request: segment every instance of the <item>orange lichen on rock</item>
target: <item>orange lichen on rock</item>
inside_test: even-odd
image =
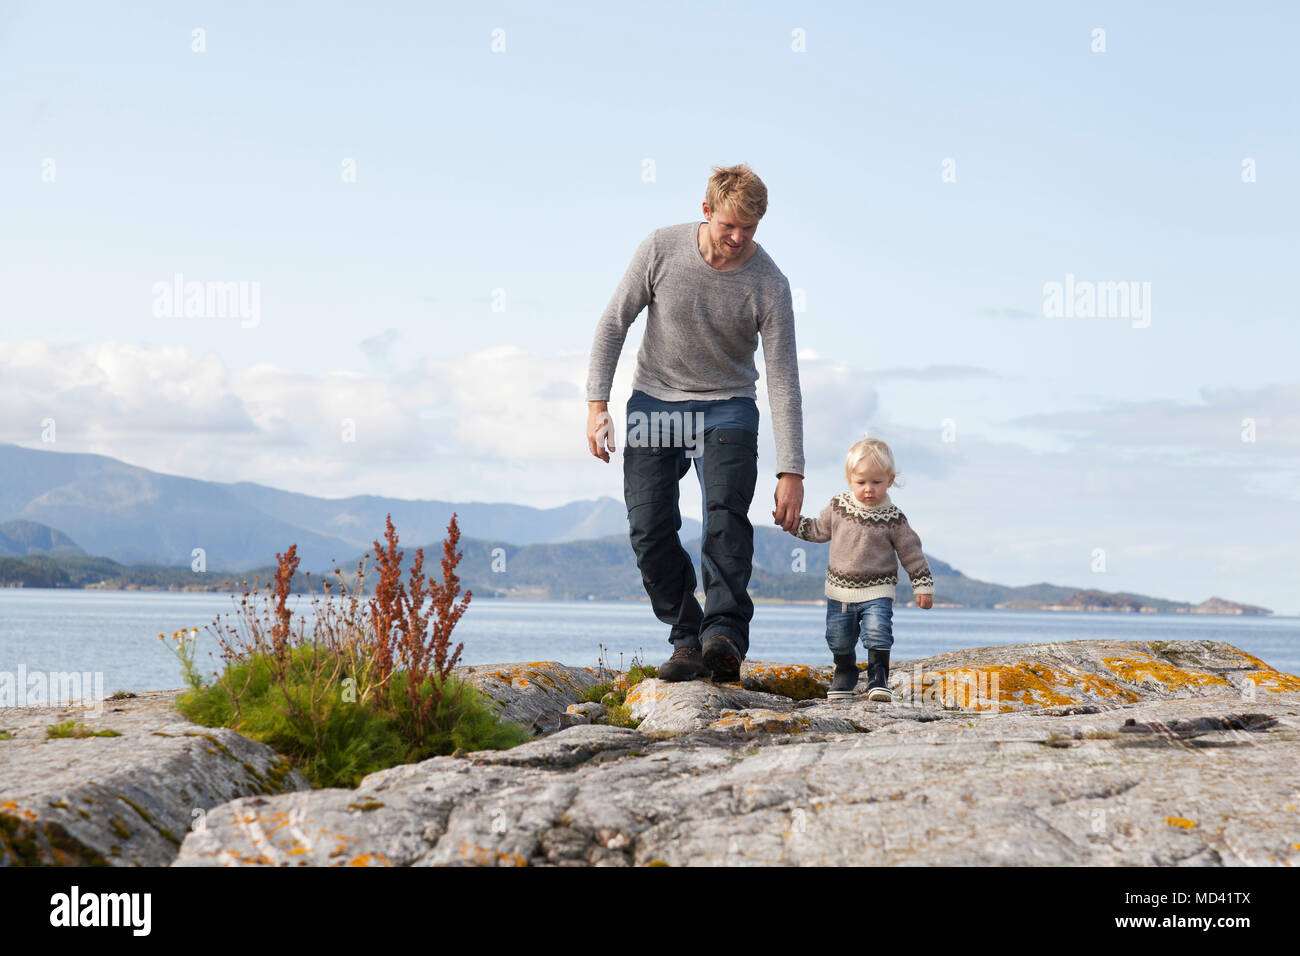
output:
[[[570,674],[562,670],[564,665],[549,661],[536,661],[513,665],[507,665],[473,675],[472,679],[476,683],[493,680],[517,688],[523,689],[538,685],[554,690],[564,690],[580,693],[585,687]],[[583,668],[589,672],[594,673],[591,668]]]
[[[1153,658],[1103,657],[1103,661],[1121,681],[1138,684],[1151,683],[1192,687],[1215,685],[1231,686],[1230,682],[1221,676],[1202,671],[1194,671],[1177,667],[1167,662]]]
[[[1061,675],[1052,668],[1036,664],[1021,663],[991,668],[990,681],[995,678],[999,700],[1008,701],[1016,700],[1027,705],[1050,706],[1077,702],[1076,698],[1060,694],[1056,688],[1062,683]]]
[[[1177,817],[1165,817],[1166,822],[1173,826],[1179,827],[1185,829],[1190,829],[1197,826],[1196,822],[1187,818]]]
[[[657,681],[642,681],[633,686],[627,693],[625,700],[625,705],[629,706],[650,701],[658,702],[664,699],[672,685]]]
[[[365,853],[351,859],[347,862],[346,866],[361,867],[390,867],[393,865],[383,854],[375,853]]]
[[[463,843],[460,850],[460,856],[469,863],[480,866],[527,866],[527,860],[517,853],[506,853],[492,850],[469,843]]]
[[[922,675],[923,686],[912,690],[924,700],[934,700],[953,706],[978,710],[992,710],[995,698],[1000,712],[1013,709],[1016,704],[1026,706],[1050,706],[1079,703],[1082,699],[1081,692],[1136,699],[1136,695],[1103,678],[1073,670],[1069,671],[1051,668],[1041,664],[1018,663],[983,667],[954,668]],[[1072,696],[1062,693],[1062,688],[1076,689],[1081,693]]]
[[[807,729],[809,722],[804,716],[761,709],[752,709],[745,712],[727,714],[710,724],[713,729],[741,728],[760,732],[776,732],[799,733]]]
[[[1245,679],[1250,681],[1256,686],[1270,691],[1279,693],[1300,691],[1300,677],[1284,672],[1280,672],[1258,658],[1238,649],[1233,649],[1238,655],[1252,663],[1256,667],[1256,672],[1245,675]]]
[[[34,822],[37,818],[37,814],[32,811],[23,809],[17,806],[16,801],[11,800],[4,803],[0,803],[0,810],[19,817],[29,822]]]
[[[761,662],[752,662],[747,664],[742,674],[742,685],[749,689],[775,694],[797,700],[801,700],[826,697],[828,682],[818,674],[816,669],[808,665],[780,664]]]

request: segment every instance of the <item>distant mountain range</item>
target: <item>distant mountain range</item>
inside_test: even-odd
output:
[[[295,587],[306,588],[306,570],[316,582],[336,568],[350,575],[364,554],[372,567],[371,542],[382,537],[386,515],[391,513],[408,561],[423,542],[427,570],[437,572],[447,523],[455,510],[461,532],[459,576],[477,598],[633,600],[645,597],[628,536],[623,502],[607,497],[547,509],[511,504],[417,501],[369,496],[327,500],[250,483],[220,483],[163,475],[97,455],[54,453],[0,444],[0,586],[164,588],[179,590],[226,590],[242,579],[267,581],[274,572],[274,555],[297,543],[301,564]],[[936,603],[968,607],[1150,612],[1266,614],[1268,609],[1213,598],[1199,604],[1045,583],[1014,587],[971,579],[945,562],[927,554],[936,582]],[[829,545],[803,542],[776,528],[756,527],[751,593],[758,600],[821,601]],[[699,582],[700,522],[683,519],[682,537]],[[190,569],[192,548],[204,547],[207,571],[199,575]],[[906,574],[900,569],[899,602],[912,601]]]
[[[274,555],[295,542],[305,567],[329,568],[333,559],[345,563],[382,535],[388,513],[405,541],[441,540],[453,510],[463,535],[522,545],[598,538],[627,531],[624,503],[611,497],[571,502],[558,508],[542,509],[517,504],[403,499],[366,495],[334,500],[290,492],[248,482],[222,483],[161,474],[100,455],[27,449],[13,444],[0,444],[0,522],[19,518],[58,529],[87,552],[120,562],[189,567],[194,548],[203,548],[207,570],[241,572],[274,562]],[[699,533],[699,521],[683,520],[683,533]]]

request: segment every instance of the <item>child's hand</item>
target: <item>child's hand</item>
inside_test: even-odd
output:
[[[926,594],[915,595],[917,607],[924,609],[929,609],[933,606],[932,595]]]

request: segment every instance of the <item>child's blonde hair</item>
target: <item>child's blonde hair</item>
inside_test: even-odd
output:
[[[874,466],[888,475],[895,475],[895,460],[892,451],[887,443],[879,439],[864,437],[851,446],[846,457],[845,472],[846,481],[851,482],[853,471],[861,464],[865,463],[869,466]],[[895,476],[895,484],[903,485]]]

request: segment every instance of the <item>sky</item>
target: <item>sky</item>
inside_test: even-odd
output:
[[[1300,615],[1295,569],[1300,528],[1300,310],[1295,292],[1300,171],[1295,54],[1300,14],[1291,3],[1042,3],[893,5],[778,3],[327,3],[0,4],[0,440],[55,451],[102,453],[161,472],[222,481],[247,480],[331,498],[359,494],[549,506],[622,494],[621,455],[605,465],[586,451],[584,388],[593,330],[640,240],[656,227],[697,220],[712,167],[747,162],[769,187],[769,209],[755,235],[803,301],[796,318],[807,459],[804,514],[814,514],[843,487],[843,454],[864,433],[890,441],[902,483],[890,492],[933,555],[973,576],[1012,585],[1046,581],[1197,602],[1216,595]],[[179,281],[243,284],[244,313],[189,315],[160,290]],[[1050,283],[1073,289],[1124,282],[1137,292],[1121,316],[1051,308]],[[766,393],[760,377],[760,481],[750,518],[770,526],[776,465]],[[618,411],[629,396],[644,315],[631,327],[610,400]],[[699,488],[691,477],[681,484],[682,513],[699,518]]]

